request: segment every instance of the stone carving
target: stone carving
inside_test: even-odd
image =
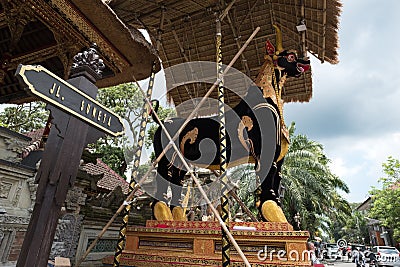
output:
[[[32,178],[28,178],[27,181],[30,194],[31,203],[31,207],[29,208],[28,209],[29,212],[32,212],[35,204],[36,198],[36,193],[38,185],[39,184],[35,184],[35,177],[30,177]]]
[[[4,142],[6,146],[6,150],[8,150],[15,153],[13,153],[7,156],[4,160],[14,163],[19,163],[22,159],[23,158],[17,156],[23,152],[23,148],[26,146],[26,142],[18,140],[19,139],[13,138],[6,138],[5,137]]]
[[[101,75],[102,70],[105,68],[103,61],[99,56],[96,49],[98,45],[94,44],[89,48],[89,49],[74,56],[73,60],[72,69],[75,69],[79,67],[85,66],[89,66],[90,68],[96,72],[96,74]]]
[[[65,204],[67,211],[71,211],[77,214],[80,212],[80,206],[85,205],[85,201],[87,196],[84,192],[83,194],[83,188],[77,187],[73,187],[68,191],[67,196],[65,202]]]
[[[122,187],[118,186],[114,188],[114,190],[107,194],[100,194],[90,200],[90,205],[105,208],[110,208],[119,207],[120,204],[125,200],[125,196],[122,191]]]
[[[53,259],[57,256],[62,257],[66,257],[72,259],[76,256],[77,246],[79,239],[82,223],[83,217],[84,216],[70,213],[67,213],[60,218],[55,235],[50,255],[50,258]]]
[[[18,185],[16,187],[14,197],[12,201],[12,203],[14,206],[14,207],[18,206],[18,203],[21,195],[22,185],[23,181],[20,180],[18,183]]]
[[[30,218],[25,217],[21,216],[3,215],[4,216],[0,216],[0,223],[11,224],[15,225],[20,224],[26,224],[26,226],[29,222]]]
[[[11,190],[12,186],[12,184],[11,183],[3,182],[5,181],[0,181],[0,198],[8,199],[10,190]]]

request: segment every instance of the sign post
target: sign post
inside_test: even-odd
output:
[[[17,70],[16,75],[20,81],[26,85],[29,91],[47,103],[47,108],[50,112],[52,126],[45,148],[40,166],[36,176],[36,181],[38,185],[35,205],[17,264],[18,267],[46,267],[61,210],[67,195],[68,189],[72,187],[77,173],[84,147],[106,134],[117,136],[123,134],[123,125],[121,119],[109,110],[95,101],[98,89],[94,84],[100,78],[101,66],[104,66],[95,49],[91,47],[89,50],[74,57],[71,79],[65,81],[41,66],[28,66],[20,65]]]

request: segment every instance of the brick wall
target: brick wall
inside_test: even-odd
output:
[[[15,236],[14,241],[11,246],[10,253],[8,259],[8,261],[17,261],[19,254],[21,250],[22,245],[26,231],[18,231]]]

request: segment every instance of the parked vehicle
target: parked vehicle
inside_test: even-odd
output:
[[[377,265],[378,266],[400,266],[398,262],[400,261],[400,253],[395,247],[385,246],[374,246],[371,251],[375,254]]]
[[[323,254],[323,258],[326,259],[337,259],[339,256],[339,246],[335,243],[326,243],[325,245],[324,243],[322,248]]]

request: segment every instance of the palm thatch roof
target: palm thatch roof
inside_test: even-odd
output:
[[[222,45],[223,63],[228,64],[246,40],[258,26],[262,28],[233,67],[239,70],[254,80],[264,60],[266,38],[275,42],[275,32],[271,24],[279,25],[283,34],[283,48],[288,49],[295,49],[301,54],[310,53],[322,62],[328,62],[335,65],[338,61],[338,28],[341,5],[340,0],[233,0],[229,1],[221,0],[104,0],[127,26],[148,30],[154,46],[159,39],[159,55],[165,69],[184,62],[203,61],[215,61],[216,53],[215,45],[216,21],[216,15],[227,14],[222,21]],[[288,79],[283,94],[283,98],[286,102],[295,101],[308,102],[312,96],[312,84],[311,71],[299,79]],[[196,96],[202,97],[210,86],[197,86],[179,86],[168,92],[174,103],[178,105]],[[238,96],[228,94],[225,99],[229,105],[233,105],[239,100]],[[305,24],[307,30],[298,32],[296,26]]]

